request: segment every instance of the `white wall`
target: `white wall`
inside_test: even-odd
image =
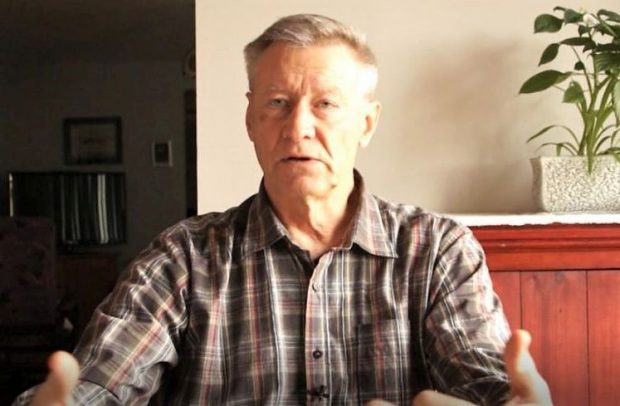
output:
[[[379,97],[383,105],[382,118],[373,142],[361,155],[358,166],[373,192],[396,201],[411,203],[439,212],[526,212],[534,210],[530,192],[531,174],[528,158],[535,155],[536,145],[526,145],[525,140],[540,128],[554,122],[575,123],[573,107],[560,104],[560,94],[516,95],[524,79],[536,72],[539,55],[555,34],[533,34],[533,21],[538,14],[550,12],[559,2],[546,0],[412,0],[273,0],[267,1],[233,0],[226,1],[200,0],[196,3],[198,123],[198,190],[199,212],[221,210],[238,203],[257,189],[261,174],[244,129],[245,92],[247,88],[243,68],[242,47],[278,18],[292,13],[311,12],[329,15],[355,26],[366,33],[380,63]],[[617,9],[617,0],[563,0],[562,6],[595,10],[602,8]],[[569,55],[566,67],[574,65]]]
[[[128,245],[110,248],[121,252],[123,261],[130,259],[164,228],[185,217],[185,175],[184,154],[185,138],[183,93],[186,88],[179,63],[161,62],[136,63],[111,64],[73,63],[5,70],[4,80],[0,79],[0,108],[3,99],[8,101],[0,119],[1,142],[0,147],[0,174],[13,170],[108,170],[125,172],[127,185]],[[121,165],[64,166],[62,120],[66,117],[111,116],[121,116],[123,129],[123,161]],[[173,168],[151,167],[151,141],[173,140]]]

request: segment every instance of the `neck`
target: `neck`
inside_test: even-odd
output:
[[[301,248],[308,251],[314,260],[329,250],[342,244],[350,228],[350,222],[355,212],[359,200],[352,180],[349,187],[336,189],[325,196],[302,196],[291,193],[273,193],[265,186],[276,214],[286,228],[293,242]]]

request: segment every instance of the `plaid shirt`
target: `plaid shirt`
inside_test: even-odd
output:
[[[349,239],[314,262],[307,252],[293,245],[284,226],[275,215],[263,188],[239,206],[222,213],[212,213],[183,221],[161,234],[137,259],[120,280],[116,288],[95,313],[76,352],[82,366],[81,382],[74,393],[76,404],[110,404],[137,405],[160,402],[167,405],[246,404],[359,404],[378,397],[404,406],[420,389],[431,388],[481,404],[499,405],[509,392],[501,354],[508,335],[507,323],[493,290],[481,248],[469,230],[451,220],[409,206],[392,204],[365,192],[361,178],[356,174],[360,203]]]

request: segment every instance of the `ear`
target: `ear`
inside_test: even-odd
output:
[[[249,91],[246,93],[246,97],[248,101],[248,104],[246,108],[245,119],[246,129],[248,136],[253,143],[254,139],[252,131],[251,113],[252,105],[252,98],[253,94]]]
[[[375,132],[378,122],[381,110],[381,105],[379,101],[372,100],[368,102],[367,108],[365,116],[365,128],[358,144],[363,148],[367,147],[371,140]]]

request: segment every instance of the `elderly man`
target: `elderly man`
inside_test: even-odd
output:
[[[51,375],[35,394],[34,405],[72,399],[79,404],[144,404],[158,400],[167,405],[242,404],[364,403],[377,398],[397,404],[470,404],[461,399],[478,404],[550,404],[548,393],[527,352],[528,335],[519,331],[505,348],[509,333],[499,300],[494,295],[482,251],[469,230],[458,224],[415,207],[390,203],[370,194],[354,167],[358,148],[368,145],[378,122],[380,107],[374,96],[378,73],[374,56],[361,35],[333,19],[315,15],[295,15],[281,19],[245,48],[249,84],[246,126],[264,175],[259,192],[231,210],[191,218],[165,231],[138,258],[96,312],[75,353],[82,370],[70,355],[58,352],[50,360]]]

